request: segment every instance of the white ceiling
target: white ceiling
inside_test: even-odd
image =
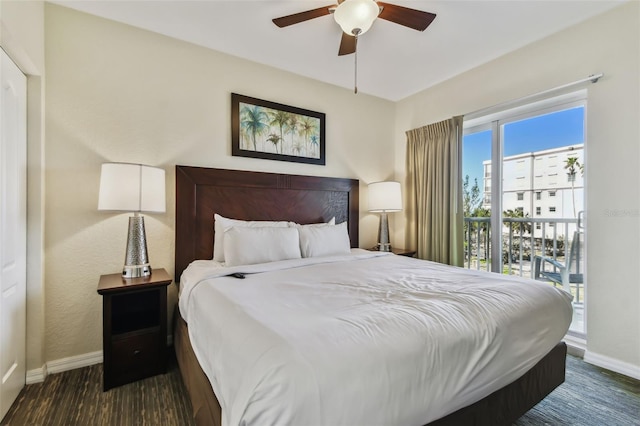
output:
[[[386,2],[438,14],[435,20],[423,33],[378,18],[369,31],[360,38],[358,45],[358,92],[397,101],[514,50],[621,4],[628,0],[465,0],[398,0]],[[183,0],[96,0],[52,2],[106,18],[128,24],[346,88],[354,88],[354,55],[337,57],[341,29],[330,15],[280,29],[270,21],[274,18],[332,4],[331,0],[261,0],[257,1]]]

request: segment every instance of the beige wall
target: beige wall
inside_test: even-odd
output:
[[[587,201],[587,314],[588,344],[585,359],[636,375],[640,374],[640,237],[640,149],[640,2],[632,2],[458,76],[397,103],[395,139],[396,179],[405,180],[405,131],[457,115],[463,114],[550,88],[603,71],[606,77],[588,88],[586,162]],[[395,222],[396,239],[403,240],[404,220]]]
[[[151,266],[164,267],[173,274],[174,206],[174,168],[176,164],[355,178],[361,181],[361,204],[366,205],[366,182],[390,178],[393,174],[393,134],[394,104],[374,97],[357,95],[349,91],[155,34],[53,5],[46,5],[47,116],[46,177],[46,360],[54,360],[101,350],[101,299],[96,290],[99,275],[120,271],[124,257],[128,214],[116,215],[97,211],[100,163],[107,161],[131,161],[164,167],[167,172],[167,214],[145,216]],[[326,113],[326,166],[319,166],[232,157],[230,145],[230,92],[237,93]],[[373,245],[377,236],[375,216],[361,213],[361,245]]]
[[[394,104],[324,84],[140,30],[40,2],[0,2],[0,43],[29,75],[29,200],[28,369],[39,368],[44,362],[101,350],[101,301],[96,292],[97,276],[121,269],[126,236],[127,216],[96,212],[99,166],[104,161],[132,161],[164,166],[168,173],[167,214],[146,216],[151,264],[173,270],[173,165],[178,164],[361,178],[361,205],[366,206],[366,182],[391,178],[404,179],[405,130],[543,90],[602,70],[607,76],[589,89],[587,167],[588,249],[588,355],[637,370],[640,366],[640,294],[638,258],[640,254],[639,191],[640,90],[639,3],[633,2]],[[230,157],[229,111],[231,91],[327,113],[327,167],[321,167]],[[42,254],[43,167],[44,72],[47,68],[46,103],[46,259]],[[368,246],[375,241],[377,217],[361,212],[361,245]],[[403,246],[403,215],[392,216],[394,245]],[[46,288],[42,276],[42,262],[46,262]]]
[[[40,1],[10,1],[2,0],[0,4],[0,45],[27,76],[27,122],[28,192],[27,196],[28,210],[27,227],[28,231],[27,248],[27,332],[26,362],[28,370],[41,368],[45,361],[44,334],[45,315],[44,310],[44,185],[42,171],[44,164],[44,105],[45,66],[44,43],[44,3]]]

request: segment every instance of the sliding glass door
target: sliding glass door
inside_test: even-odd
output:
[[[579,334],[584,334],[584,301],[586,296],[584,214],[585,183],[583,173],[585,165],[585,99],[572,99],[562,98],[558,100],[535,104],[466,122],[463,143],[463,178],[465,225],[465,267],[534,278],[569,291],[574,295],[574,321],[570,329]]]

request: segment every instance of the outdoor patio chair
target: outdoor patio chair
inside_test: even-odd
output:
[[[580,297],[580,287],[583,285],[584,281],[581,265],[583,262],[582,253],[583,255],[582,243],[583,233],[580,231],[575,231],[571,242],[569,255],[566,259],[566,263],[562,263],[555,259],[549,257],[536,255],[534,261],[533,277],[537,280],[554,282],[554,286],[561,285],[563,289],[571,294],[571,287],[576,286],[576,296],[573,303],[582,303]],[[552,270],[545,270],[546,263],[551,266]]]

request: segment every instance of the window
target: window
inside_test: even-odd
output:
[[[516,206],[515,211],[519,213],[523,213],[524,211],[523,207],[517,207]]]
[[[537,206],[539,207],[536,207],[536,215],[539,215],[537,216],[541,215],[541,207]]]
[[[523,201],[524,199],[524,193],[522,192],[518,192],[517,195],[517,200],[519,201]]]
[[[541,228],[541,224],[540,223],[536,223],[535,229],[536,228],[538,230],[542,229]]]
[[[537,191],[536,194],[536,200],[541,200],[541,191]]]
[[[569,174],[568,172],[567,177],[567,182],[575,182],[575,178],[576,174],[575,173],[573,174]]]
[[[555,197],[556,195],[556,191],[549,191],[549,197]]]
[[[549,208],[549,212],[556,212],[556,207],[554,206],[550,206]]]

